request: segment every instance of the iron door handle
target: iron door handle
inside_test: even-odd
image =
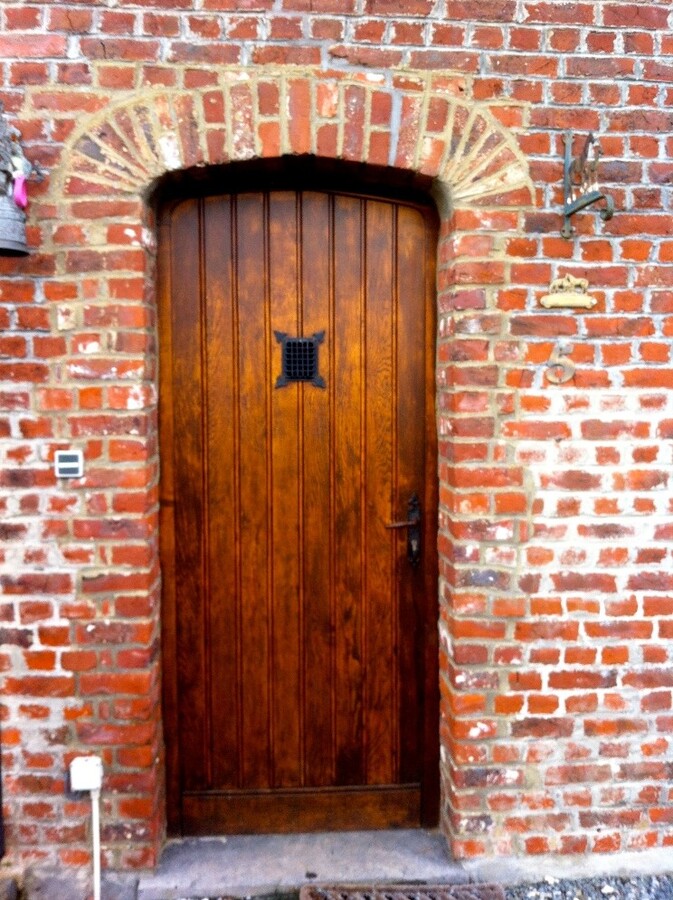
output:
[[[408,500],[408,520],[387,523],[385,527],[389,529],[407,528],[407,556],[411,565],[415,567],[419,565],[421,556],[421,511],[419,498],[416,493],[413,493]]]

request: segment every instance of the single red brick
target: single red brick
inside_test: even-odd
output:
[[[75,672],[88,671],[96,667],[98,663],[98,659],[97,655],[94,651],[75,650],[64,652],[61,657],[61,662],[64,669]]]
[[[551,689],[568,690],[582,690],[614,687],[616,683],[616,677],[614,673],[579,669],[572,669],[549,673],[549,685]]]
[[[9,83],[13,85],[24,85],[35,84],[42,85],[47,81],[47,77],[48,68],[46,64],[41,62],[18,62],[10,64],[9,73]]]
[[[0,56],[8,59],[37,58],[41,59],[53,57],[62,59],[66,54],[66,37],[58,34],[20,34],[16,33],[0,35]]]
[[[555,713],[559,710],[559,700],[555,695],[541,694],[531,694],[528,698],[528,712],[533,715],[551,715]]]
[[[66,676],[51,676],[27,675],[20,677],[6,677],[5,682],[5,689],[7,693],[19,696],[48,697],[64,697],[73,696],[75,692],[75,680]]]
[[[287,16],[275,15],[270,20],[270,24],[269,39],[273,41],[283,41],[288,42],[300,40],[304,34],[303,23],[303,18],[298,16]]]
[[[668,20],[668,11],[665,6],[634,4],[611,2],[606,2],[603,8],[603,21],[606,26],[617,26],[628,30],[632,28],[640,30],[665,28]]]
[[[99,83],[103,88],[124,89],[130,89],[134,86],[136,74],[135,67],[131,64],[111,64],[109,65],[98,65],[97,70]]]
[[[136,694],[143,695],[147,694],[151,683],[152,675],[151,671],[137,672],[132,671],[119,673],[111,672],[101,673],[85,672],[79,676],[80,693],[84,696],[105,694],[109,695],[128,694]]]
[[[37,671],[41,670],[46,672],[54,670],[56,661],[56,653],[52,650],[33,650],[24,652],[24,657],[28,670]]]
[[[138,769],[154,767],[155,753],[152,746],[141,746],[139,747],[123,747],[118,749],[115,754],[118,764],[125,767]]]

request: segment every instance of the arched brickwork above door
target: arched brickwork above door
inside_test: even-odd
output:
[[[71,140],[60,170],[63,197],[143,192],[158,178],[172,170],[290,154],[307,154],[414,171],[430,177],[448,189],[452,208],[475,204],[506,206],[530,203],[530,186],[526,163],[513,138],[488,108],[468,104],[461,99],[460,79],[428,73],[406,73],[389,80],[382,75],[284,68],[223,71],[221,87],[195,91],[159,90],[141,92],[103,110],[84,123]]]

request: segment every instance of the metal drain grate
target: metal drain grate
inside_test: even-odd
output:
[[[300,900],[505,900],[505,892],[500,884],[476,884],[413,885],[409,886],[400,885],[358,886],[320,886],[314,885],[302,887],[300,893]]]

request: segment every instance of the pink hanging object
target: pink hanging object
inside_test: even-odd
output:
[[[25,209],[28,202],[27,189],[27,178],[23,175],[18,175],[14,177],[13,192],[13,198],[16,204],[23,209]]]

